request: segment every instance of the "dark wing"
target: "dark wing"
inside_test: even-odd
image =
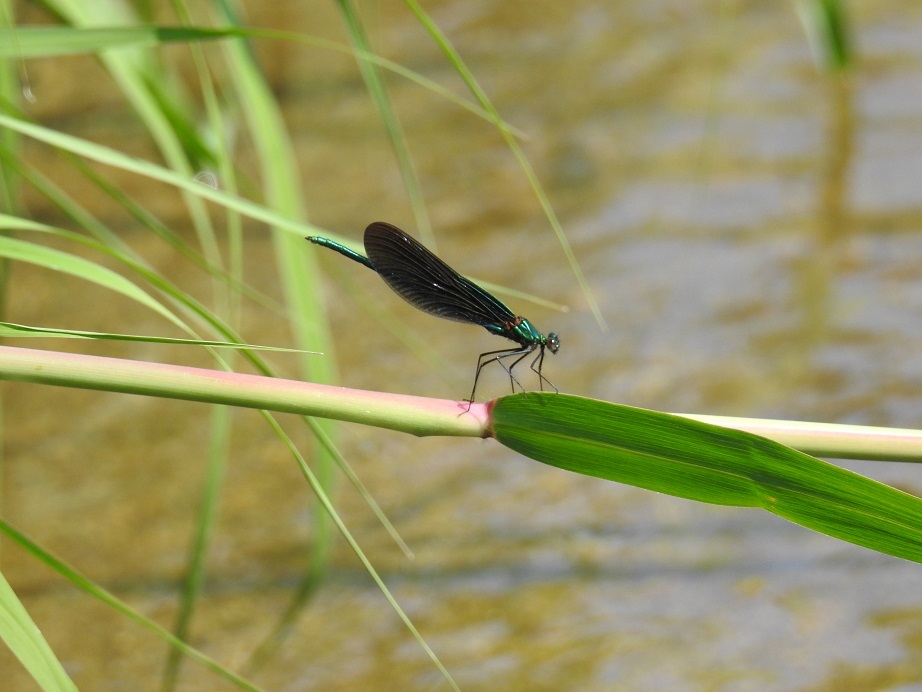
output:
[[[501,325],[514,319],[515,315],[507,306],[486,291],[456,272],[421,244],[398,228],[383,222],[374,222],[366,228],[364,239],[366,252],[375,270],[393,291],[415,307],[434,316],[456,321],[481,325]]]

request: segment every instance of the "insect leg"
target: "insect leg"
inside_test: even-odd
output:
[[[545,348],[541,348],[539,354],[532,362],[530,368],[539,376],[539,384],[543,392],[543,382],[547,382],[551,388],[553,388],[556,393],[559,393],[558,388],[544,376],[542,372]],[[535,366],[537,363],[537,369]]]
[[[478,358],[478,362],[475,374],[475,378],[469,402],[473,404],[477,385],[481,371],[485,365],[495,361],[500,363],[504,369],[508,372],[512,381],[517,383],[511,372],[510,368],[506,368],[501,359],[517,355],[530,353],[532,349],[527,349],[514,348],[512,349],[503,349],[482,353]]]
[[[525,393],[525,389],[521,384],[514,376],[512,372],[513,368],[533,351],[533,348],[527,348],[518,351],[508,352],[504,355],[501,355],[496,358],[497,362],[506,370],[510,377],[510,381],[512,388],[514,394],[515,391],[515,384],[518,384],[520,389]],[[521,355],[507,367],[503,361],[503,359],[514,356],[521,354]]]

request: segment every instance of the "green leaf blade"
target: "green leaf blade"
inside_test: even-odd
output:
[[[77,690],[41,633],[1,572],[0,575],[0,639],[20,661],[43,690],[65,691],[69,692]]]
[[[922,563],[922,503],[921,499],[753,434],[694,421],[678,416],[560,394],[533,393],[501,398],[493,408],[493,434],[500,443],[531,458],[567,470],[710,504],[761,508],[807,528],[878,551]]]

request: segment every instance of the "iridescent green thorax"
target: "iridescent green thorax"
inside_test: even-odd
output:
[[[508,338],[524,347],[542,345],[546,342],[546,337],[540,333],[528,319],[516,315],[513,319],[501,324],[485,325],[486,329],[492,333]]]
[[[529,320],[518,315],[512,320],[501,324],[491,325],[486,325],[487,331],[510,339],[518,343],[523,347],[545,347],[552,353],[556,353],[559,348],[559,337],[554,333],[550,333],[546,336],[539,332]]]

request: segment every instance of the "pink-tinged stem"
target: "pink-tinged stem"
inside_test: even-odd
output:
[[[324,417],[397,430],[420,436],[437,435],[487,437],[488,405],[466,402],[360,390],[254,375],[174,365],[24,348],[0,346],[0,379],[190,400]]]

